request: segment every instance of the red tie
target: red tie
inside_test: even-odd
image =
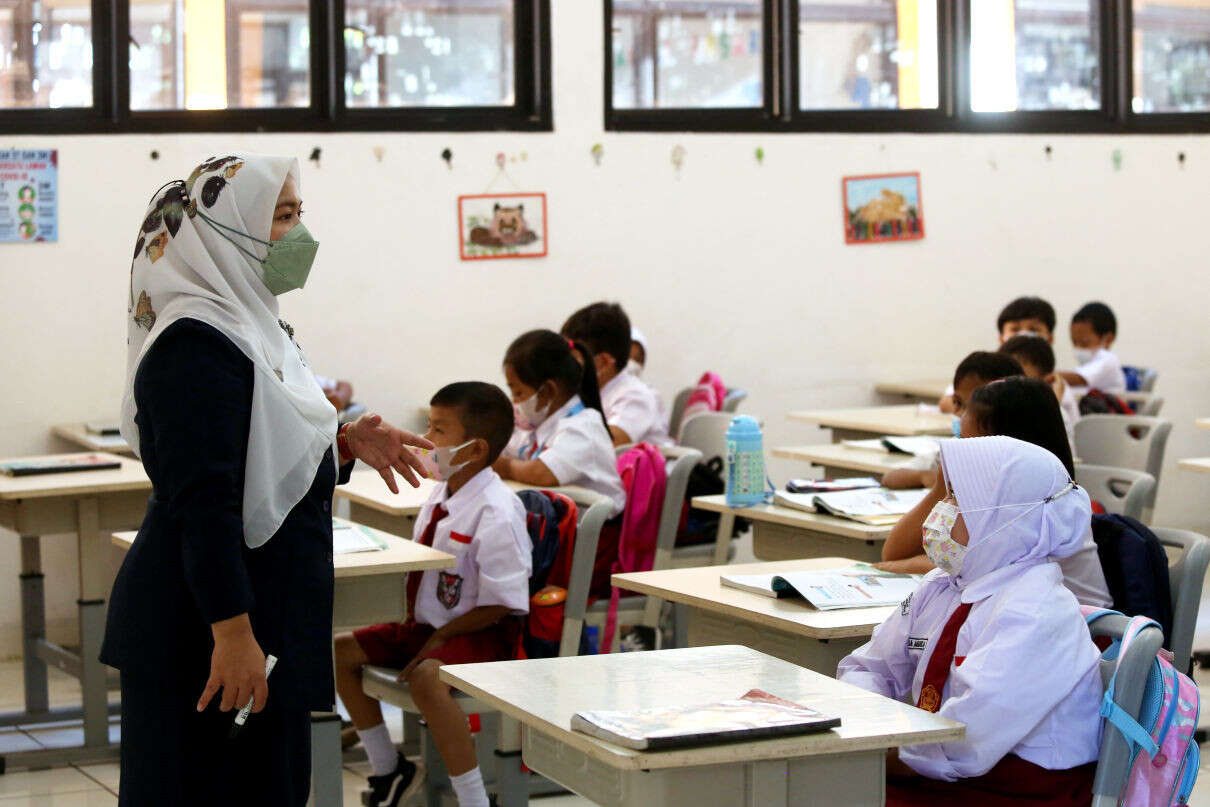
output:
[[[940,708],[943,690],[948,679],[955,656],[957,634],[967,618],[972,607],[970,603],[959,604],[951,615],[935,644],[926,668],[919,697],[916,706],[926,711],[937,712]]]
[[[415,604],[423,573],[419,571],[414,571],[409,573],[406,590],[406,619],[414,621],[415,617]],[[440,503],[433,510],[429,521],[419,540],[419,544],[431,547],[434,541],[436,528],[439,522],[445,518],[448,512]]]

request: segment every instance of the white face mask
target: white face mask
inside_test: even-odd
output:
[[[515,425],[524,430],[533,430],[539,427],[548,417],[550,408],[549,404],[543,408],[538,408],[538,393],[536,392],[529,398],[519,403],[514,403],[514,411]]]
[[[1097,348],[1074,348],[1073,353],[1078,364],[1087,364],[1093,360],[1098,350]]]
[[[924,522],[923,545],[926,555],[935,566],[955,577],[959,575],[968,549],[954,540],[950,534],[959,512],[957,506],[945,501],[937,503]]]
[[[447,481],[470,463],[469,461],[456,464],[452,464],[452,457],[466,447],[474,443],[474,438],[454,447],[437,447],[432,450],[416,447],[408,447],[420,460],[428,477],[436,481]]]
[[[1017,332],[1012,336],[1028,336],[1041,338],[1041,334],[1035,331],[1026,329]]]
[[[628,372],[637,377],[641,376],[642,372],[644,368],[643,364],[632,359],[628,363],[625,369],[626,372]]]

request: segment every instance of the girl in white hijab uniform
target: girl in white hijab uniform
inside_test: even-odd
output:
[[[888,805],[1087,805],[1099,747],[1101,686],[1098,655],[1074,596],[1063,585],[1060,567],[1049,559],[1066,557],[1081,548],[1091,509],[1087,494],[1072,483],[1060,461],[1043,448],[1004,436],[942,441],[941,467],[950,493],[925,522],[925,548],[937,568],[926,576],[917,591],[876,630],[871,640],[839,663],[838,679],[965,723],[963,741],[905,747],[888,760]]]

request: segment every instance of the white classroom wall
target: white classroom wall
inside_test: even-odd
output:
[[[1002,304],[1018,294],[1042,294],[1058,311],[1060,364],[1073,363],[1065,324],[1077,306],[1093,298],[1110,302],[1119,317],[1123,360],[1158,366],[1166,416],[1175,421],[1155,523],[1210,530],[1210,478],[1176,470],[1179,457],[1210,455],[1210,432],[1193,429],[1195,416],[1210,416],[1210,341],[1204,200],[1210,180],[1210,141],[1205,137],[890,135],[714,135],[603,132],[601,1],[555,0],[553,11],[555,133],[267,135],[9,136],[0,145],[60,149],[60,242],[48,245],[0,246],[1,457],[68,449],[49,435],[51,424],[115,416],[124,387],[127,271],[147,196],[207,156],[239,149],[296,154],[303,160],[306,221],[322,246],[307,289],[284,297],[281,305],[317,371],[354,380],[359,398],[389,418],[405,420],[444,382],[475,378],[503,382],[498,365],[509,340],[531,326],[557,327],[574,308],[600,298],[621,300],[651,342],[646,377],[668,397],[708,368],[752,393],[742,409],[765,417],[767,445],[824,441],[816,428],[784,419],[790,409],[876,404],[875,380],[947,376],[963,354],[996,345],[995,317]],[[550,256],[544,259],[460,263],[456,240],[456,196],[487,189],[500,151],[519,158],[506,169],[520,190],[549,193]],[[841,175],[919,169],[928,238],[921,242],[847,247],[842,240]],[[51,634],[64,641],[74,635],[75,540],[59,535],[44,544]],[[0,539],[0,657],[18,654],[18,542]],[[688,152],[679,178],[669,160],[677,143]],[[774,460],[773,479],[782,482],[797,466]],[[315,145],[324,150],[319,168],[304,160]],[[589,148],[603,143],[604,163],[595,167]],[[453,150],[452,171],[439,156],[446,146]],[[1124,154],[1120,172],[1111,165],[1115,148]],[[504,178],[492,190],[513,189]]]

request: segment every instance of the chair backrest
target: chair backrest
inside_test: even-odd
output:
[[[1148,392],[1152,392],[1158,379],[1158,371],[1153,368],[1140,368],[1141,372],[1139,389],[1140,387],[1140,391]]]
[[[564,609],[564,619],[559,651],[559,656],[573,656],[578,654],[587,609],[591,581],[600,533],[612,510],[612,501],[606,496],[585,490],[566,494],[581,507],[572,562],[572,567]]]
[[[693,448],[682,446],[668,446],[660,449],[667,462],[666,468],[668,476],[657,541],[656,554],[653,569],[670,568],[689,478],[693,468],[702,460],[702,452]]]
[[[1204,580],[1210,560],[1210,539],[1191,531],[1167,528],[1151,528],[1163,546],[1181,549],[1177,561],[1169,563],[1169,574],[1173,616],[1171,642],[1174,658],[1173,665],[1182,672],[1188,670]]]
[[[1155,479],[1147,472],[1081,463],[1075,467],[1075,481],[1086,490],[1091,498],[1101,504],[1107,512],[1127,516],[1142,521],[1144,509],[1154,497]]]
[[[1171,422],[1160,418],[1135,415],[1097,415],[1083,416],[1074,426],[1076,452],[1081,461],[1103,466],[1147,471],[1159,482],[1166,445],[1172,426]]]
[[[675,440],[678,435],[684,411],[695,387],[686,387],[678,391],[674,399],[670,416],[669,433]]]
[[[1140,405],[1137,414],[1150,417],[1158,417],[1165,401],[1163,397],[1153,395],[1145,403]]]
[[[726,458],[726,433],[734,416],[730,413],[720,412],[718,413],[705,413],[694,416],[684,423],[678,442],[682,446],[695,449],[700,452],[706,462],[714,457]]]
[[[1145,686],[1149,672],[1163,641],[1162,631],[1153,625],[1141,632],[1115,661],[1101,661],[1101,678],[1106,687],[1116,671],[1115,702],[1135,720],[1139,718]],[[1130,747],[1120,731],[1112,730],[1107,723],[1103,729],[1100,753],[1093,786],[1093,807],[1116,807],[1123,792],[1133,761]],[[1104,636],[1112,639],[1121,639],[1130,620],[1120,615],[1108,615],[1096,620],[1090,627],[1093,638]]]
[[[736,412],[740,403],[748,397],[747,390],[739,388],[728,388],[726,396],[724,399],[722,411],[727,412]]]

